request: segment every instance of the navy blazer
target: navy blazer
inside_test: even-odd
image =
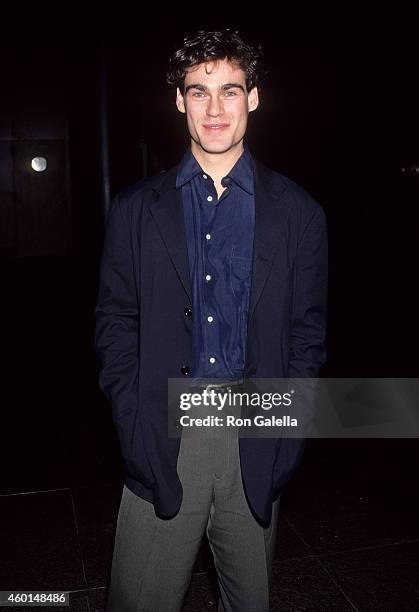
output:
[[[143,180],[115,196],[107,218],[96,309],[95,348],[100,361],[99,384],[112,406],[112,417],[118,433],[122,455],[126,468],[125,484],[134,493],[153,503],[158,516],[170,518],[179,511],[182,500],[182,486],[176,470],[181,438],[169,438],[167,424],[167,378],[182,378],[181,367],[191,364],[192,336],[191,318],[185,315],[185,309],[192,307],[189,269],[181,190],[175,187],[178,165],[166,172]],[[327,283],[327,239],[325,215],[322,209],[307,192],[287,178],[254,160],[255,184],[255,232],[245,372],[247,378],[317,377],[320,365],[325,361],[325,342]],[[239,443],[244,490],[251,509],[261,523],[267,525],[271,519],[272,502],[293,473],[303,455],[304,439],[240,438]]]

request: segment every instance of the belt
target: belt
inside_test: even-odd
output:
[[[230,391],[232,387],[237,387],[242,386],[244,382],[244,378],[238,379],[228,380],[218,383],[204,383],[190,386],[190,390],[193,391],[198,392],[214,390],[223,390]]]

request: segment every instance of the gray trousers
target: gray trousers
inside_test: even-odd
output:
[[[263,528],[252,515],[244,493],[241,474],[237,430],[229,427],[183,429],[178,461],[178,472],[183,488],[183,498],[180,512],[171,519],[159,519],[151,503],[135,495],[124,485],[118,516],[106,612],[180,612],[191,578],[194,565],[205,530],[213,554],[220,593],[218,612],[268,612],[272,561],[275,549],[279,504],[279,498],[273,503],[273,517],[269,527]]]

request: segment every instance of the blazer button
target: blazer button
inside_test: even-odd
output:
[[[190,367],[187,365],[182,365],[180,369],[181,373],[186,376],[190,374]]]
[[[184,311],[184,313],[186,317],[190,317],[192,316],[192,312],[191,308],[185,308]]]

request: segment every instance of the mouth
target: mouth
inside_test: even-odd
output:
[[[223,130],[230,126],[228,125],[230,124],[204,124],[203,127],[207,130],[213,132],[218,132]]]

